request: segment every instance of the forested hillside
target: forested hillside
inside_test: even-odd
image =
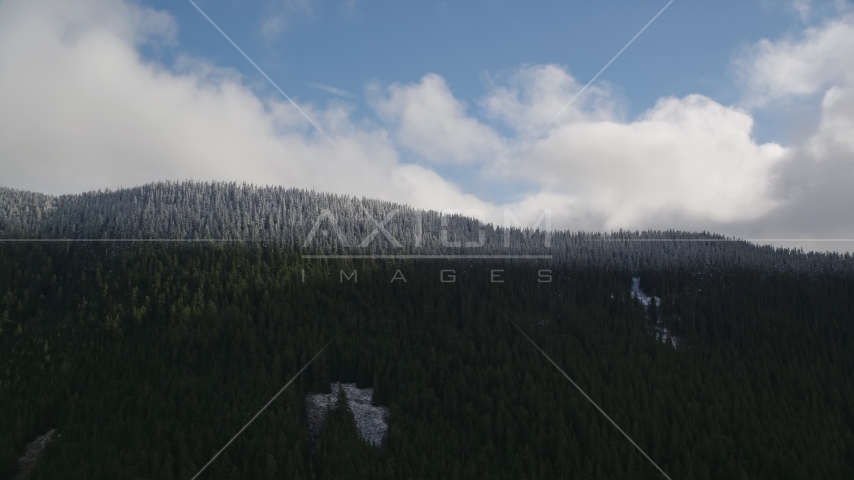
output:
[[[762,247],[704,232],[663,231],[591,233],[547,230],[547,214],[538,225],[517,226],[513,217],[507,217],[507,225],[485,225],[467,217],[417,209],[383,201],[302,190],[229,183],[165,182],[111,191],[101,191],[56,197],[0,187],[0,239],[66,239],[201,240],[231,243],[240,242],[281,245],[308,254],[404,254],[549,255],[557,262],[635,270],[647,268],[683,267],[692,269],[745,267],[771,271],[790,271],[811,274],[854,269],[854,259],[849,255],[803,253],[793,250]]]
[[[306,260],[291,244],[232,243],[223,244],[57,243],[0,242],[0,479],[11,478],[24,444],[53,427],[58,430],[34,470],[32,479],[190,479],[331,337],[337,340],[201,476],[210,479],[325,478],[582,478],[650,479],[662,477],[511,325],[514,320],[675,479],[854,479],[854,290],[848,257],[812,256],[741,246],[737,251],[778,262],[758,265],[705,263],[707,253],[744,244],[719,242],[693,248],[674,241],[666,246],[703,260],[702,264],[655,261],[665,257],[665,242],[596,244],[587,260]],[[327,391],[332,380],[374,388],[376,402],[390,409],[388,436],[380,448],[360,440],[351,415],[344,406],[326,419],[315,456],[309,453],[305,428],[305,393]],[[39,236],[62,218],[60,200],[31,194],[28,215],[44,219],[34,231],[4,219],[7,236],[17,228]],[[646,308],[631,296],[632,276],[639,276],[644,292],[661,298],[660,307]],[[663,322],[681,338],[678,349],[658,341],[651,334]],[[622,260],[591,262],[590,258],[641,259],[633,268]],[[442,283],[441,270],[454,269],[455,283]],[[503,283],[492,283],[492,270],[499,270]],[[552,281],[544,282],[541,270],[548,270]],[[772,264],[799,268],[760,268]]]

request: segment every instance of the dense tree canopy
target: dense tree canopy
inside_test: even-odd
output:
[[[58,430],[33,472],[33,479],[190,479],[332,336],[341,335],[204,473],[203,478],[660,478],[656,471],[508,322],[514,320],[674,479],[854,478],[854,283],[846,271],[804,273],[735,267],[630,269],[532,261],[307,261],[290,247],[253,245],[51,244],[12,243],[0,247],[0,479],[11,477],[24,444],[51,428]],[[359,439],[345,401],[325,422],[315,454],[308,453],[303,395],[326,390],[337,380],[375,388],[375,400],[391,410],[386,444],[374,448]],[[629,294],[634,274],[648,294],[661,297],[661,307],[646,309]],[[664,325],[681,339],[678,348],[656,340],[653,332]],[[440,282],[442,269],[455,269],[456,282]],[[539,282],[541,269],[551,270],[552,283]],[[500,270],[504,283],[491,283],[491,270]]]
[[[561,264],[635,270],[679,267],[698,270],[710,266],[780,272],[785,271],[814,275],[854,270],[854,259],[851,255],[804,253],[797,250],[755,246],[747,242],[705,232],[657,231],[607,233],[556,231],[549,229],[550,212],[544,211],[538,223],[521,226],[511,211],[505,211],[503,220],[489,225],[461,215],[418,210],[408,206],[372,199],[280,187],[260,187],[244,184],[188,181],[155,183],[112,191],[101,191],[57,197],[0,187],[0,239],[49,239],[191,240],[230,243],[250,242],[281,246],[298,252],[326,254],[517,255],[546,255]]]

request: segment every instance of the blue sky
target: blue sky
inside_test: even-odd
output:
[[[412,83],[428,73],[437,73],[445,78],[455,96],[472,104],[483,93],[486,79],[524,64],[560,64],[585,84],[668,2],[605,1],[567,2],[473,1],[459,2],[293,1],[244,2],[213,0],[201,0],[196,3],[290,95],[306,102],[325,103],[336,95],[311,86],[320,84],[350,92],[365,115],[371,112],[360,100],[366,83]],[[760,40],[797,32],[805,24],[788,3],[763,0],[706,2],[678,0],[598,79],[611,84],[626,100],[628,117],[635,117],[654,105],[659,98],[700,93],[725,103],[738,102],[739,92],[730,69],[731,58],[740,50]],[[267,88],[262,78],[188,2],[157,1],[145,3],[173,13],[179,25],[178,48],[144,52],[151,58],[168,64],[181,51],[236,69]],[[756,128],[759,140],[778,139],[780,123],[774,115]],[[283,26],[272,33],[264,25],[281,17]]]
[[[515,2],[486,0],[468,2],[272,1],[255,3],[203,0],[196,2],[287,94],[299,101],[322,104],[343,98],[356,107],[358,115],[373,116],[363,97],[366,84],[414,83],[427,73],[437,73],[445,79],[454,96],[472,107],[485,92],[485,83],[524,64],[559,64],[585,84],[668,2],[601,1],[597,2]],[[740,95],[730,65],[735,54],[761,39],[791,34],[806,24],[790,3],[765,0],[706,2],[688,0],[674,2],[596,81],[610,86],[623,102],[626,118],[635,118],[653,106],[659,98],[700,93],[724,103],[737,103]],[[178,48],[144,51],[149,59],[169,65],[177,53],[188,53],[240,71],[261,94],[275,94],[264,78],[187,2],[149,2],[152,7],[172,12],[179,24]],[[753,132],[758,141],[787,142],[788,135],[809,108],[802,105],[791,117],[774,112],[760,112]],[[525,193],[527,186],[504,182],[470,182],[468,189],[492,201],[505,201]],[[457,183],[466,183],[472,172],[470,167],[440,166],[434,169]],[[477,107],[469,112],[497,129],[502,127],[479,114]],[[418,155],[403,151],[405,161],[419,163]],[[815,10],[810,21],[815,22],[823,13]]]
[[[198,0],[198,4],[293,99],[305,115],[282,97],[188,1],[114,0],[4,0],[0,12],[0,185],[57,194],[181,179],[241,181],[308,188],[400,202],[423,208],[460,211],[500,224],[508,210],[526,224],[551,211],[554,228],[575,230],[668,229],[708,230],[748,238],[854,238],[854,38],[854,1],[762,0],[705,2],[676,0],[564,113],[552,118],[667,2],[564,2],[476,1],[454,3],[284,0],[249,3],[230,0]]]

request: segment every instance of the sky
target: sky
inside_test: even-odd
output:
[[[852,0],[655,1],[537,2],[477,0],[463,2],[326,0],[195,0],[198,9],[188,0],[0,0],[0,186],[58,194],[132,186],[160,180],[222,180],[297,187],[400,202],[422,208],[462,212],[502,225],[507,209],[526,226],[550,210],[553,228],[592,231],[667,229],[710,231],[782,246],[854,251],[854,238],[854,13]],[[273,86],[198,10],[202,9],[278,87]],[[659,16],[630,45],[629,41],[660,12]]]

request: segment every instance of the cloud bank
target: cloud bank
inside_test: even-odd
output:
[[[141,44],[173,37],[175,22],[169,15],[126,3],[103,0],[44,1],[0,3],[0,137],[0,154],[4,185],[54,193],[73,192],[168,179],[229,180],[294,186],[391,199],[426,207],[432,192],[443,193],[435,201],[437,209],[465,204],[477,208],[484,204],[422,166],[402,164],[385,130],[362,128],[352,121],[346,108],[339,105],[319,110],[307,104],[301,107],[323,124],[342,152],[313,130],[308,122],[284,100],[259,97],[243,84],[238,73],[186,56],[171,69],[142,60],[137,49]]]
[[[594,230],[661,228],[706,229],[737,235],[853,236],[851,181],[854,177],[854,64],[844,53],[854,50],[854,17],[847,13],[805,30],[800,36],[760,41],[733,61],[746,95],[742,106],[727,106],[700,95],[663,98],[636,119],[626,119],[623,100],[606,85],[591,88],[544,131],[538,134],[583,85],[560,65],[523,65],[486,81],[484,95],[470,105],[455,96],[443,76],[429,72],[414,84],[366,85],[365,98],[376,116],[354,119],[355,106],[345,96],[325,105],[299,105],[329,133],[339,150],[324,138],[285,100],[256,94],[236,71],[184,55],[173,65],[162,65],[140,56],[140,47],[154,43],[176,49],[177,21],[170,14],[121,0],[8,0],[0,5],[0,185],[52,193],[66,193],[169,179],[230,180],[301,187],[384,199],[432,209],[482,209],[489,221],[501,223],[505,207],[530,224],[546,209],[552,210],[554,228]],[[755,141],[752,110],[821,95],[822,120],[806,143],[790,146]],[[525,192],[491,203],[468,192],[486,183],[517,185]],[[438,173],[449,167],[465,169],[467,178],[456,183]]]
[[[850,54],[854,49],[854,13],[843,8],[841,15],[807,29],[798,37],[787,37],[776,41],[764,40],[756,44],[734,63],[746,86],[745,104],[773,107],[773,102],[815,101],[809,98],[818,96],[821,108],[820,121],[806,141],[791,148],[773,171],[775,195],[781,205],[749,226],[759,233],[780,232],[794,238],[854,238],[854,193],[850,187],[854,181],[854,58]],[[854,250],[849,243],[839,248]]]

